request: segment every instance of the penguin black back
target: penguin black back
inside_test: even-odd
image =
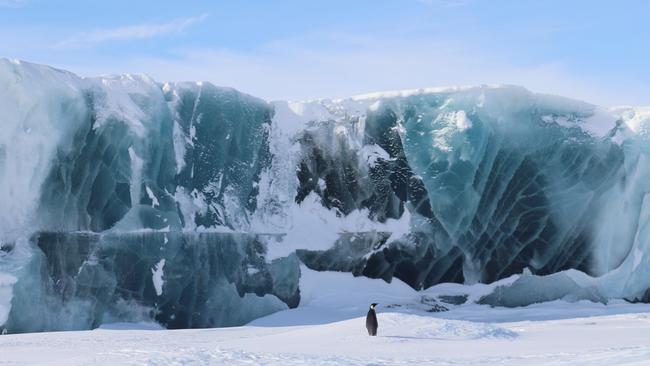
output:
[[[366,317],[366,327],[370,336],[375,336],[377,335],[378,323],[375,310],[377,303],[372,303]]]

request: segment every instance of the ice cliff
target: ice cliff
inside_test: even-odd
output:
[[[650,198],[650,109],[629,107],[605,108],[561,97],[537,94],[512,86],[424,89],[302,102],[267,101],[207,83],[160,83],[139,74],[85,79],[47,66],[0,59],[0,307],[0,328],[10,332],[93,328],[107,321],[153,319],[172,328],[235,325],[299,303],[300,262],[313,269],[342,271],[388,280],[396,276],[418,290],[443,282],[486,283],[523,273],[519,279],[481,300],[487,304],[512,306],[538,301],[526,291],[555,283],[554,291],[541,299],[580,298],[602,301],[612,298],[650,300]]]

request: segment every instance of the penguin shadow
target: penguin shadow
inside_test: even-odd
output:
[[[419,341],[442,341],[449,340],[448,338],[442,337],[428,337],[406,336],[398,336],[395,335],[391,336],[377,336],[380,338],[384,338],[389,339],[400,342]]]
[[[408,336],[403,336],[391,335],[389,336],[379,336],[377,337],[385,338],[408,341],[406,340],[444,340],[447,338],[439,337],[428,337]]]

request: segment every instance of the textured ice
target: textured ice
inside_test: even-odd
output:
[[[151,233],[106,234],[52,233],[40,232],[28,244],[34,247],[34,253],[17,283],[5,275],[3,285],[13,285],[12,305],[8,318],[3,322],[5,330],[12,332],[84,329],[94,328],[106,322],[143,321],[156,321],[170,328],[207,327],[241,325],[259,317],[288,307],[287,303],[295,306],[298,295],[299,264],[289,258],[267,263],[264,258],[264,247],[257,236],[243,234],[197,233]],[[258,272],[250,272],[247,268],[255,268]],[[4,300],[0,305],[6,310]]]
[[[536,94],[516,86],[486,86],[414,90],[371,94],[341,99],[267,102],[231,89],[200,82],[159,83],[142,74],[84,78],[49,67],[1,59],[0,64],[0,99],[2,130],[0,134],[0,293],[0,325],[9,331],[92,328],[106,321],[155,320],[168,327],[195,327],[241,324],[253,318],[301,302],[297,286],[300,262],[313,269],[343,271],[390,281],[397,277],[415,289],[425,289],[442,282],[489,283],[526,272],[510,286],[501,287],[483,301],[508,306],[558,299],[607,301],[613,297],[647,301],[650,284],[650,200],[650,109],[637,107],[605,108],[562,97]]]
[[[172,102],[175,122],[185,136],[184,140],[176,140],[182,144],[176,154],[183,155],[183,164],[175,180],[177,184],[176,199],[187,203],[182,216],[186,228],[223,226],[242,231],[248,230],[250,223],[250,214],[256,205],[257,190],[257,182],[263,166],[268,166],[268,135],[271,121],[272,109],[263,101],[227,88],[219,88],[207,83],[177,83],[165,85],[166,98]]]
[[[0,324],[4,324],[8,319],[9,311],[11,307],[11,301],[13,297],[13,286],[17,279],[13,276],[6,274],[0,274],[0,300],[0,319]]]
[[[0,225],[3,240],[13,240],[23,234],[33,223],[33,214],[39,204],[39,192],[57,155],[66,153],[71,149],[75,131],[90,120],[89,111],[82,88],[82,80],[70,73],[30,64],[0,59],[0,108],[2,112],[2,131],[0,135],[0,184],[3,188],[0,192],[0,201],[4,204],[0,216]]]

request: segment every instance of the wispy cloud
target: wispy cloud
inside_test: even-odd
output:
[[[208,16],[208,14],[203,14],[199,16],[193,17],[178,18],[166,23],[154,23],[134,25],[107,29],[101,29],[89,32],[79,33],[57,44],[56,48],[70,48],[90,46],[105,42],[127,41],[134,40],[147,39],[166,35],[179,33],[192,26],[204,21]]]
[[[495,50],[494,44],[480,45],[457,37],[413,36],[407,32],[396,32],[392,29],[390,34],[355,32],[338,30],[326,30],[275,39],[251,49],[239,49],[210,46],[195,48],[182,47],[168,50],[174,55],[153,56],[135,55],[108,60],[102,59],[92,63],[57,65],[88,76],[104,73],[146,72],[159,81],[174,80],[206,80],[219,85],[230,86],[268,100],[279,99],[308,99],[324,97],[342,97],[376,91],[437,86],[491,84],[512,84],[524,86],[534,91],[569,96],[604,105],[635,104],[648,104],[647,84],[623,79],[617,80],[609,74],[598,74],[598,80],[578,72],[561,59],[551,57],[540,60],[519,61],[503,48]]]
[[[29,0],[0,0],[0,7],[9,8],[18,8],[27,5],[28,1]]]
[[[416,0],[417,2],[428,5],[432,5],[445,8],[451,8],[462,7],[470,4],[476,0]]]
[[[110,70],[114,72],[146,72],[158,80],[207,80],[219,85],[230,86],[268,100],[279,99],[307,99],[323,97],[342,97],[376,91],[439,86],[489,84],[512,84],[524,86],[534,91],[569,96],[605,105],[618,104],[648,104],[638,97],[642,95],[630,85],[625,88],[606,88],[611,84],[579,77],[561,63],[543,62],[527,65],[517,64],[507,57],[450,40],[391,37],[353,34],[348,37],[339,32],[332,34],[305,35],[297,38],[276,40],[254,50],[210,49],[182,49],[172,58],[129,58],[92,70],[75,67],[71,68],[91,75]]]
[[[252,50],[239,50],[212,48],[178,50],[173,58],[138,57],[121,60],[99,69],[87,70],[77,66],[71,69],[90,75],[103,72],[146,72],[158,80],[207,80],[219,85],[230,86],[266,99],[307,99],[323,97],[342,97],[375,91],[440,86],[506,83],[523,85],[535,91],[572,96],[596,102],[607,101],[591,83],[572,78],[563,65],[543,63],[524,67],[513,64],[506,58],[450,40],[409,38],[351,34],[335,32],[309,35],[286,39],[279,39]]]

